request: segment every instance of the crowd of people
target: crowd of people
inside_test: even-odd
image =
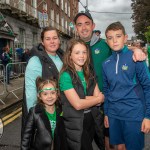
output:
[[[93,150],[92,143],[94,141],[100,150],[127,150],[142,150],[144,146],[144,133],[150,133],[150,76],[148,68],[145,64],[146,55],[141,48],[131,47],[126,46],[127,37],[123,25],[119,22],[112,23],[107,28],[105,33],[106,37],[106,41],[94,32],[95,24],[91,15],[89,12],[81,12],[76,15],[74,19],[75,28],[80,38],[68,40],[67,50],[60,49],[60,38],[57,29],[50,27],[45,27],[41,33],[41,43],[31,49],[30,56],[26,69],[25,76],[24,96],[22,110],[22,124],[21,149],[26,150],[31,149],[42,150]]]
[[[10,78],[12,70],[12,65],[11,63],[15,62],[13,61],[21,62],[25,62],[27,63],[30,57],[30,51],[29,49],[25,49],[24,52],[22,48],[21,47],[21,52],[19,47],[16,51],[16,58],[14,58],[12,50],[13,49],[8,46],[10,45],[7,45],[2,48],[2,52],[0,56],[0,61],[3,66],[3,68],[1,65],[1,68],[4,72],[4,80],[7,85],[11,84],[10,83]]]
[[[2,48],[2,52],[3,51],[0,57],[1,59],[1,63],[3,64],[4,68],[3,67],[4,71],[4,79],[6,84],[9,84],[10,82],[9,83],[10,79],[10,71],[11,67],[9,64],[7,68],[7,64],[11,63],[12,57],[12,52],[11,54],[10,49],[8,45],[6,45],[6,46]]]

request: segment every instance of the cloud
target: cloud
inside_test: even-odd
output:
[[[96,28],[94,29],[98,29],[101,30],[102,34],[101,34],[104,39],[105,37],[105,35],[104,35],[106,27],[111,23],[116,21],[120,21],[124,26],[129,37],[129,39],[133,36],[135,35],[133,31],[132,24],[133,20],[131,19],[131,15],[133,14],[122,14],[104,13],[101,12],[109,12],[126,13],[132,13],[131,4],[131,0],[95,0],[80,0],[83,5],[85,6],[87,1],[88,7],[88,8],[91,12],[91,14],[93,17],[94,21],[96,25]],[[79,2],[79,11],[85,10],[81,4]]]

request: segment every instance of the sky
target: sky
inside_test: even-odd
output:
[[[132,26],[132,24],[133,20],[131,18],[132,14],[131,4],[131,0],[80,0],[81,2],[80,4],[79,2],[79,11],[81,11],[85,10],[83,6],[87,6],[85,5],[88,4],[88,8],[91,14],[96,25],[95,29],[99,30],[102,32],[101,35],[102,38],[105,38],[105,30],[110,23],[114,22],[119,21],[124,25],[126,32],[127,33],[129,38],[127,39],[131,39],[132,36],[135,36]],[[131,14],[121,14],[103,13],[95,13],[97,12],[108,12],[127,13],[131,13]],[[91,12],[94,11],[96,12]],[[82,3],[82,6],[81,4]]]

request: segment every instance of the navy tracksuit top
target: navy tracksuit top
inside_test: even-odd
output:
[[[147,67],[145,62],[134,62],[132,58],[133,52],[130,50],[125,46],[123,49],[117,52],[113,51],[112,55],[103,63],[103,89],[105,97],[104,105],[104,109],[105,115],[109,116],[110,117],[122,120],[135,121],[142,121],[144,117],[150,119],[150,75]]]

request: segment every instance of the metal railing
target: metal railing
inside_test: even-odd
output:
[[[1,84],[0,92],[0,96],[3,95],[4,95],[6,88],[5,90],[4,82],[5,78],[4,80],[4,75],[5,69],[4,65],[0,64],[0,86]],[[0,102],[3,104],[5,104],[1,98],[0,97]]]
[[[0,93],[1,91],[0,96],[0,102],[3,104],[5,104],[5,99],[9,96],[7,95],[13,94],[18,100],[19,98],[16,93],[18,90],[23,89],[24,81],[24,77],[26,65],[26,62],[17,62],[15,63],[10,63],[5,66],[1,64],[0,65]],[[23,95],[23,92],[22,93]]]

